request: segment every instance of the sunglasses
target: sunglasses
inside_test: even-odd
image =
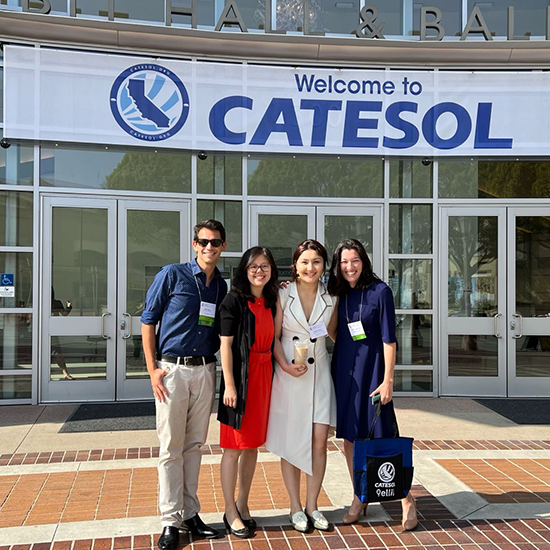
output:
[[[218,238],[210,239],[209,239],[202,238],[195,241],[199,246],[203,247],[207,247],[209,243],[215,248],[221,247],[223,243],[223,240]]]

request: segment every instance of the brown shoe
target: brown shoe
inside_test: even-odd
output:
[[[410,511],[407,518],[403,517],[402,522],[402,526],[404,531],[412,531],[418,526],[417,508],[415,499],[409,494],[407,498],[411,497],[410,498],[411,503],[411,507],[413,514],[410,518]]]
[[[350,511],[353,504],[352,504],[343,518],[343,524],[348,525],[356,523],[361,515],[365,516],[367,515],[368,503],[361,503],[361,506],[359,510],[356,514],[351,514]]]

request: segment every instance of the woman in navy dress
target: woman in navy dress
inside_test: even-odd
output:
[[[353,442],[357,439],[366,438],[374,415],[374,407],[371,401],[372,396],[379,394],[382,406],[381,414],[375,428],[374,438],[393,437],[393,381],[396,352],[395,311],[391,289],[373,273],[371,263],[362,244],[354,239],[346,239],[339,244],[334,252],[328,285],[329,294],[339,296],[337,337],[332,362],[332,369],[337,401],[337,437],[344,439],[344,448],[350,474],[353,481]],[[415,501],[410,493],[403,501],[403,529],[412,530],[417,526],[417,518]],[[343,520],[346,525],[356,522],[362,512],[366,514],[366,506],[356,496]]]

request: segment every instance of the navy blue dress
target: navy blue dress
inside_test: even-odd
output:
[[[367,437],[374,414],[374,407],[369,396],[383,381],[385,367],[384,362],[383,343],[396,343],[395,330],[395,310],[392,291],[383,281],[377,281],[362,291],[353,289],[346,295],[340,297],[338,309],[338,330],[332,362],[332,372],[335,386],[337,403],[337,427],[336,436],[351,441]],[[393,401],[382,407],[381,415],[377,422],[374,437],[393,437]],[[353,341],[347,323],[358,321],[360,309],[363,327],[367,338]]]

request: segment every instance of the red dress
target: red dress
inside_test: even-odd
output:
[[[220,424],[220,447],[235,449],[249,449],[261,447],[266,442],[267,424],[269,413],[273,369],[271,348],[274,336],[274,326],[272,313],[270,309],[265,307],[264,297],[254,299],[254,302],[248,302],[248,306],[255,316],[255,342],[250,350],[249,373],[245,412],[242,419],[241,429],[237,430],[225,424]]]

